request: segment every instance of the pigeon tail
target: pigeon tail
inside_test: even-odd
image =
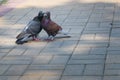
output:
[[[60,34],[67,35],[68,33],[62,30],[59,30],[58,34]]]
[[[53,41],[55,37],[53,36],[48,36],[47,40],[52,41]]]

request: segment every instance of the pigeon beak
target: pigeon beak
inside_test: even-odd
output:
[[[45,12],[44,16],[47,17],[47,14]]]

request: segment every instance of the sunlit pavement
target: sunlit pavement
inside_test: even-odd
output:
[[[0,80],[119,80],[120,78],[120,22],[120,0],[26,0],[22,3],[21,0],[16,1],[6,5],[4,5],[8,7],[5,9],[13,8],[3,14],[0,18]],[[61,25],[64,30],[72,37],[70,38],[55,38],[55,40],[50,42],[44,41],[33,41],[20,45],[15,44],[16,37],[33,17],[37,15],[40,10],[45,11],[50,11],[51,13],[52,20]],[[43,30],[39,35],[40,38],[43,39],[47,37],[47,35]]]

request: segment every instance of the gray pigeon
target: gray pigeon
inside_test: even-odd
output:
[[[33,40],[37,40],[38,38],[37,37],[38,35],[41,31],[42,30],[41,23],[40,23],[43,17],[43,14],[41,10],[38,15],[39,16],[34,17],[33,20],[30,21],[20,34],[17,34],[19,35],[15,38],[17,38],[16,43],[18,44],[22,44],[29,41]]]

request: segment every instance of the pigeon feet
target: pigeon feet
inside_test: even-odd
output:
[[[39,38],[35,38],[32,40],[36,41],[40,41],[40,39]]]
[[[33,41],[40,41],[40,39],[38,37],[34,36],[33,37]]]

